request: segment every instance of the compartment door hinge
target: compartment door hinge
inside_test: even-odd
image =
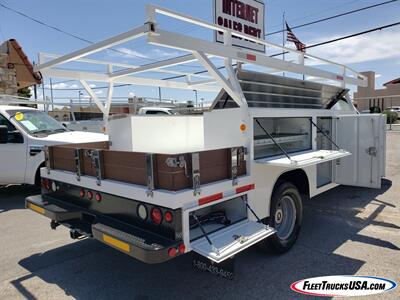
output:
[[[200,194],[201,192],[200,187],[201,183],[200,180],[200,157],[199,153],[192,153],[192,170],[193,190],[193,195],[195,196]]]
[[[44,151],[45,161],[45,165],[47,173],[48,174],[50,174],[51,166],[50,157],[50,153],[49,146],[44,146],[43,151]]]
[[[238,172],[238,170],[242,161],[244,161],[244,157],[246,153],[247,149],[244,147],[234,147],[232,148],[231,149],[231,173],[232,185],[234,186],[238,184],[237,176]]]
[[[146,156],[147,174],[147,188],[146,195],[149,197],[153,197],[154,187],[154,169],[153,154],[147,153]]]
[[[92,164],[95,169],[95,172],[97,181],[96,181],[98,186],[101,186],[102,172],[101,167],[102,169],[101,158],[101,150],[95,149],[91,151],[91,156]]]
[[[81,149],[74,149],[74,155],[76,171],[76,178],[78,182],[79,180],[80,182],[82,173],[81,164]]]

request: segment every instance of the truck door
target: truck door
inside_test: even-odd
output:
[[[20,131],[16,129],[14,125],[5,117],[0,113],[0,125],[6,125],[8,129],[8,142],[5,144],[0,144],[0,184],[15,184],[24,183],[26,167],[27,157],[27,141],[23,137]]]
[[[363,115],[351,115],[339,116],[336,123],[337,127],[336,133],[338,145],[343,148],[352,153],[352,155],[347,157],[342,158],[336,161],[335,174],[335,182],[339,184],[364,187],[377,188],[381,188],[381,178],[384,174],[385,168],[386,116],[379,114],[367,114]]]

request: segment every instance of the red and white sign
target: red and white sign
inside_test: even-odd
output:
[[[214,0],[214,19],[216,24],[223,27],[262,39],[264,39],[264,3],[259,0]],[[254,42],[233,36],[232,39],[232,45],[244,48],[246,48],[262,52],[265,52],[265,46]],[[224,43],[223,32],[215,32],[215,42]]]

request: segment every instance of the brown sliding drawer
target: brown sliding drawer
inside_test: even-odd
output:
[[[149,154],[136,152],[113,151],[108,149],[108,144],[102,143],[94,144],[57,145],[49,147],[48,155],[49,165],[51,169],[75,172],[80,175],[96,176],[98,180],[107,179],[147,186],[151,185],[155,189],[163,189],[173,191],[196,187],[196,185],[234,178],[246,174],[246,166],[243,147],[231,148],[180,154]],[[149,175],[152,179],[149,184]]]

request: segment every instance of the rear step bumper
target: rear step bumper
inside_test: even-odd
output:
[[[158,235],[153,234],[138,227],[130,225],[123,225],[117,221],[109,221],[101,219],[98,223],[95,218],[93,223],[87,226],[88,221],[84,219],[85,211],[76,208],[62,202],[43,199],[41,195],[27,197],[25,203],[25,207],[30,209],[55,221],[72,229],[79,229],[82,233],[82,228],[86,228],[83,233],[93,237],[101,242],[133,257],[143,262],[151,264],[161,263],[172,258],[168,255],[168,249],[173,248],[178,249],[180,242],[164,238]],[[121,225],[125,230],[121,230]]]

